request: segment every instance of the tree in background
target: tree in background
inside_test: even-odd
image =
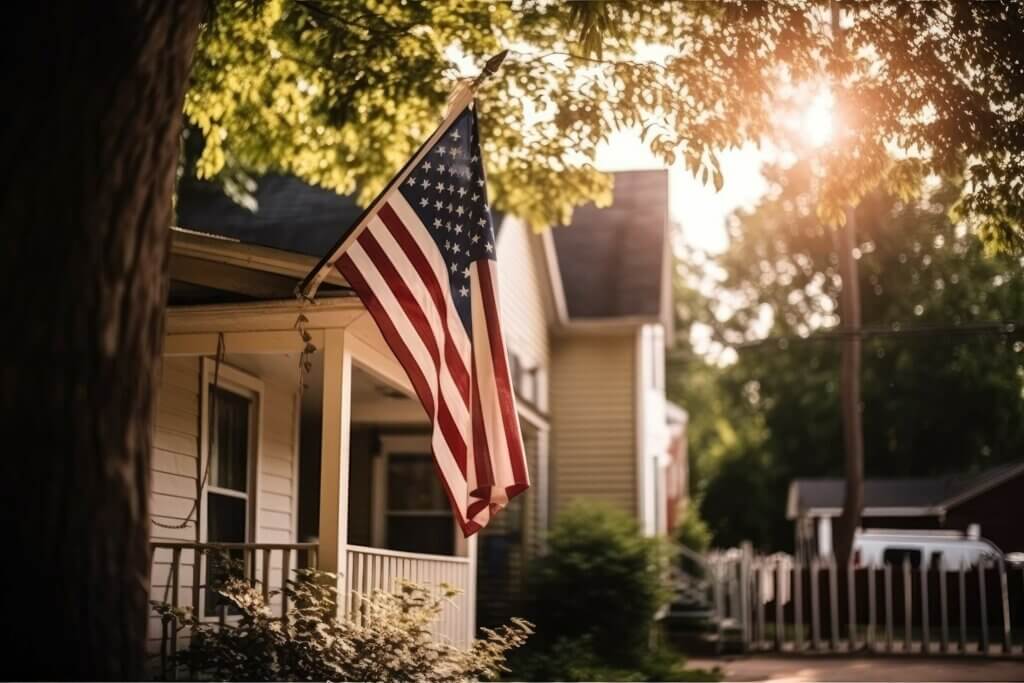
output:
[[[715,366],[685,343],[670,359],[670,395],[689,408],[695,441],[691,443],[701,509],[719,544],[730,545],[749,538],[765,549],[791,548],[793,531],[783,515],[787,488],[793,477],[841,475],[842,437],[838,406],[838,337],[827,335],[840,324],[837,313],[840,287],[833,238],[814,217],[807,164],[771,172],[772,192],[754,212],[737,216],[731,225],[728,251],[708,261],[692,255],[680,267],[691,275],[681,310],[683,335],[697,322],[707,326],[717,347],[738,349],[734,364]],[[880,194],[869,195],[858,210],[860,271],[865,329],[876,332],[865,339],[863,413],[867,476],[917,476],[968,471],[1011,461],[1024,451],[1024,277],[1019,256],[986,256],[965,225],[949,221],[948,208],[956,199],[955,183],[934,183],[926,199],[908,202]],[[714,281],[715,298],[701,295],[694,284],[697,271]],[[1016,321],[1001,328],[978,331],[977,324]]]

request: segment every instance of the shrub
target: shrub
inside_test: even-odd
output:
[[[259,589],[242,580],[228,579],[218,591],[235,605],[240,613],[237,623],[224,627],[197,619],[191,608],[173,609],[165,604],[154,603],[154,609],[161,615],[174,620],[177,629],[189,627],[194,635],[189,648],[177,654],[175,664],[195,670],[203,677],[218,680],[292,680],[459,681],[495,679],[507,670],[504,665],[507,652],[522,645],[532,631],[530,623],[517,619],[495,630],[484,629],[485,636],[464,650],[433,638],[430,626],[438,619],[444,601],[456,594],[451,590],[441,597],[433,597],[426,588],[409,583],[402,584],[398,593],[377,592],[365,597],[363,624],[336,615],[333,599],[334,574],[305,569],[296,571],[297,579],[288,581],[283,591],[293,607],[285,620],[272,615]]]
[[[646,652],[656,613],[669,597],[663,579],[668,547],[657,540],[643,537],[633,519],[621,511],[594,503],[575,503],[556,520],[548,536],[548,552],[536,561],[529,574],[532,617],[538,625],[534,651],[552,651],[557,641],[583,643],[597,653],[603,666],[628,668],[640,661]]]
[[[698,507],[692,502],[684,508],[680,508],[678,521],[673,533],[675,542],[697,552],[705,552],[711,545],[711,531],[700,515]]]

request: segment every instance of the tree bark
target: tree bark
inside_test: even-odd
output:
[[[6,23],[5,100],[0,131],[4,160],[0,178],[0,219],[4,245],[0,258],[7,312],[5,353],[0,364],[0,403],[6,448],[0,468],[4,489],[0,511],[5,527],[0,594],[7,624],[4,677],[20,679],[138,679],[143,678],[149,578],[149,494],[151,430],[166,300],[172,200],[186,82],[204,5],[202,0],[134,1],[97,4],[70,1],[21,5]]]
[[[855,532],[860,523],[863,501],[863,475],[864,463],[861,400],[861,310],[857,262],[854,256],[856,227],[855,212],[852,208],[846,211],[846,224],[839,229],[839,262],[842,285],[840,301],[840,315],[845,336],[842,343],[841,368],[841,403],[844,449],[845,500],[835,535],[834,554],[841,568],[849,564]]]

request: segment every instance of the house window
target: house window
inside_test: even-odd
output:
[[[387,456],[385,528],[387,546],[395,550],[433,554],[450,555],[454,553],[453,515],[446,495],[434,465],[432,456],[428,453],[402,453],[394,452]]]
[[[206,442],[206,481],[203,490],[204,502],[203,537],[207,543],[245,543],[253,540],[254,518],[258,400],[261,384],[259,380],[222,365],[219,369],[217,387],[213,384],[212,364],[206,371],[207,384],[205,408]],[[240,549],[232,549],[226,552],[208,553],[206,557],[204,615],[213,617],[225,601],[215,590],[231,572],[237,576],[244,564],[244,552]],[[228,614],[237,611],[229,606]]]

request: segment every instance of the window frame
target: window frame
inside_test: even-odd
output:
[[[260,518],[259,509],[259,488],[262,446],[264,383],[261,379],[229,365],[222,361],[217,372],[217,385],[219,389],[228,391],[249,400],[249,448],[247,468],[247,494],[241,494],[236,490],[216,487],[211,484],[212,469],[200,492],[199,543],[209,543],[209,493],[246,499],[245,530],[243,543],[259,543]],[[200,395],[200,476],[206,476],[210,458],[210,423],[211,415],[210,392],[213,387],[216,362],[212,357],[202,357]],[[206,591],[205,587],[201,590],[200,603],[203,607],[199,612],[201,620],[215,621],[218,617],[205,615]],[[202,557],[201,577],[207,577],[207,557],[205,552]]]
[[[371,494],[372,500],[371,537],[374,547],[387,548],[387,521],[389,516],[424,517],[442,516],[439,512],[409,510],[401,511],[392,511],[388,506],[388,475],[391,455],[418,456],[433,459],[430,437],[426,435],[389,435],[380,437],[380,449],[375,458],[372,470],[373,482]],[[455,513],[449,507],[444,516],[451,518],[451,527],[454,540],[452,556],[464,556],[467,552],[466,540],[460,532]],[[451,506],[446,493],[445,502]]]

